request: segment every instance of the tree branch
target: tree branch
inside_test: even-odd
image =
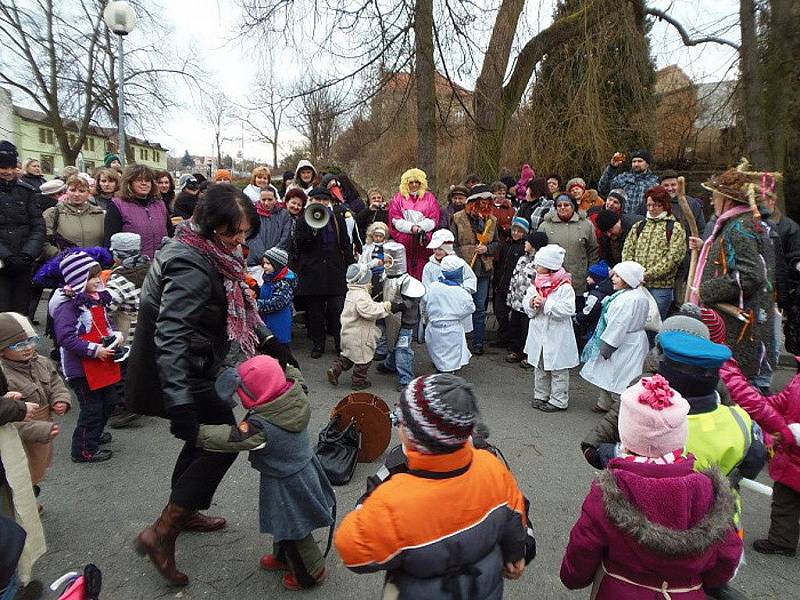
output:
[[[647,7],[644,12],[648,15],[654,16],[658,19],[665,21],[674,27],[679,34],[685,46],[694,46],[706,43],[715,43],[728,46],[738,51],[740,50],[740,45],[726,39],[715,36],[708,36],[696,38],[691,37],[682,24],[662,10],[655,8]]]

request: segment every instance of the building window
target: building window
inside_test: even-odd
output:
[[[38,132],[39,134],[39,142],[43,144],[54,144],[54,135],[52,130],[47,128],[39,128]]]
[[[51,155],[40,155],[40,163],[42,172],[46,174],[53,174],[54,157]]]
[[[158,152],[157,151],[153,151],[153,161],[155,162],[159,162],[160,160],[160,156]]]
[[[85,171],[90,173],[93,172],[96,166],[95,161],[84,161],[84,165]]]
[[[95,150],[95,140],[92,136],[87,138],[86,146],[88,150],[89,151],[94,152]]]

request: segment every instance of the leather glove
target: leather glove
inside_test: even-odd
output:
[[[288,363],[299,369],[299,363],[288,348],[278,342],[276,338],[273,336],[262,340],[256,349],[259,353],[273,357],[278,361],[284,372]]]
[[[614,347],[602,341],[602,345],[600,349],[600,355],[606,360],[610,359],[610,358],[617,349]]]
[[[170,408],[167,412],[170,419],[170,432],[177,438],[190,443],[196,442],[199,432],[199,423],[196,411],[192,405],[181,405]]]
[[[5,261],[6,268],[10,271],[21,271],[32,268],[33,258],[25,254],[16,254],[8,257]]]

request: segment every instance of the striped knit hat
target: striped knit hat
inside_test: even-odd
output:
[[[90,256],[81,250],[64,257],[59,264],[60,270],[65,283],[69,288],[78,293],[83,293],[89,278],[89,272],[95,266],[101,266]]]
[[[523,230],[526,234],[529,233],[530,228],[530,224],[528,220],[523,217],[515,216],[512,220],[511,227],[517,227]]]
[[[401,396],[399,404],[400,420],[417,450],[425,454],[443,454],[451,452],[463,446],[472,434],[478,418],[479,412],[476,398],[471,385],[461,378],[450,374],[435,374],[416,378],[407,385]]]
[[[0,350],[3,350],[12,345],[30,338],[36,337],[38,334],[26,317],[20,314],[12,312],[0,313]]]
[[[273,247],[264,252],[263,257],[267,259],[272,265],[276,272],[278,272],[288,265],[289,257],[286,251],[279,247]]]

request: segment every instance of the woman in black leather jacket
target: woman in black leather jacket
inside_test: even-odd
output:
[[[213,384],[234,341],[247,356],[259,351],[272,353],[277,344],[272,344],[244,280],[245,268],[241,245],[249,237],[257,234],[259,221],[252,203],[241,191],[227,184],[209,186],[208,193],[198,205],[192,220],[179,225],[174,239],[167,242],[158,253],[143,284],[137,326],[127,372],[125,393],[133,412],[169,418],[171,433],[186,442],[177,459],[172,477],[170,500],[157,521],[138,535],[137,546],[141,553],[148,555],[161,574],[173,584],[184,585],[189,581],[175,566],[175,541],[181,530],[213,531],[225,527],[225,519],[203,516],[198,510],[209,508],[216,488],[236,457],[236,453],[209,452],[195,447],[199,424],[235,424],[232,407],[220,400]]]

